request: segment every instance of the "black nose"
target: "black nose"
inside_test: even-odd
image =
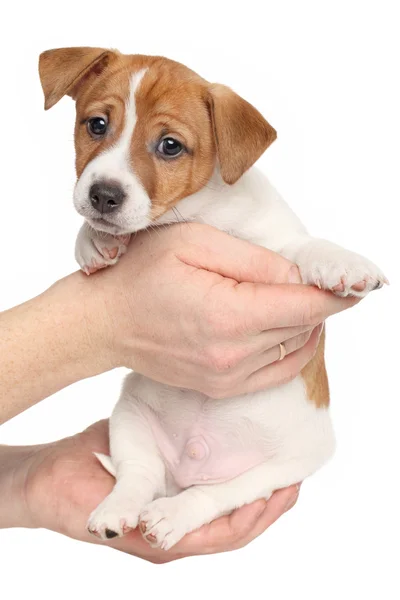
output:
[[[106,182],[104,181],[93,184],[90,189],[89,194],[92,207],[102,214],[110,213],[116,211],[122,204],[125,198],[125,194],[120,185],[114,182]]]

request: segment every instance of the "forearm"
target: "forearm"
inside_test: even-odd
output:
[[[80,273],[74,273],[58,282],[41,295],[0,315],[0,423],[16,415],[44,398],[81,379],[95,375],[107,369],[105,358],[101,350],[101,345],[94,332],[101,332],[101,327],[94,321],[100,313],[95,310],[95,302],[90,292],[91,282]]]

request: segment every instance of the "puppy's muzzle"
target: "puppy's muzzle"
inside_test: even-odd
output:
[[[126,196],[121,186],[117,182],[107,181],[101,181],[93,184],[89,191],[90,202],[92,207],[101,214],[107,214],[115,212],[120,208],[124,201]]]

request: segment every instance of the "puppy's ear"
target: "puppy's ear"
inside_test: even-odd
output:
[[[49,50],[42,53],[39,58],[39,74],[45,98],[45,110],[49,109],[57,103],[66,93],[75,99],[80,87],[93,75],[99,75],[107,65],[111,55],[115,54],[115,52],[99,48],[81,47],[65,48]]]
[[[223,180],[229,184],[233,184],[251,167],[267,148],[277,137],[276,131],[253,106],[226,86],[215,84],[209,90],[209,102],[220,170]]]

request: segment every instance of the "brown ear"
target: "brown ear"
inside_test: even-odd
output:
[[[210,103],[213,126],[221,175],[224,181],[229,184],[233,184],[251,167],[267,148],[277,137],[276,131],[253,106],[226,86],[215,84],[210,87]]]
[[[63,96],[67,94],[75,98],[79,88],[83,81],[85,81],[91,73],[99,74],[107,64],[112,51],[99,48],[81,47],[65,48],[49,50],[42,53],[39,58],[39,74],[45,98],[45,110],[49,109],[57,103]]]

